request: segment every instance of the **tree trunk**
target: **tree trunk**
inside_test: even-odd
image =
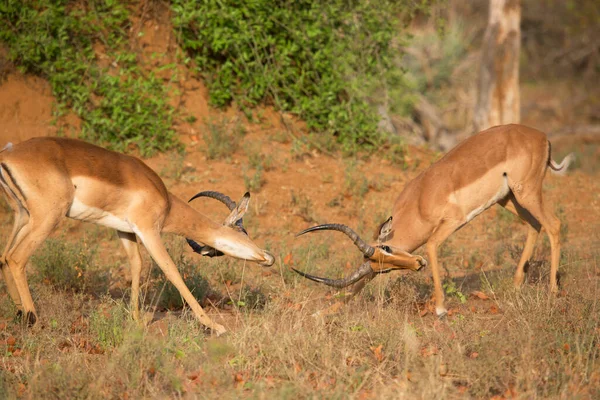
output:
[[[521,11],[520,0],[490,0],[489,7],[489,18],[482,49],[482,56],[478,92],[478,97],[474,115],[474,124],[477,132],[492,126],[509,123],[518,123],[520,119],[519,72],[519,61],[521,34],[520,29]]]

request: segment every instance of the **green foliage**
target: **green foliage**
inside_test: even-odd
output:
[[[107,349],[118,346],[123,342],[125,334],[125,323],[127,319],[126,307],[122,304],[116,304],[108,308],[104,307],[94,310],[90,316],[90,330],[94,335],[95,339],[103,349]]]
[[[393,66],[393,61],[398,51],[393,45],[401,33],[399,13],[421,6],[427,2],[398,2],[390,0],[378,0],[370,2],[335,0],[323,2],[303,1],[286,1],[276,2],[265,0],[240,3],[233,0],[211,0],[200,2],[189,0],[172,0],[173,25],[180,33],[179,38],[181,45],[193,60],[206,81],[210,91],[211,105],[222,107],[234,101],[242,108],[252,107],[260,103],[274,104],[277,108],[300,115],[311,130],[335,136],[346,151],[355,151],[359,145],[369,148],[377,147],[382,139],[377,130],[378,115],[367,102],[367,96],[377,96],[377,88],[401,85],[401,76]]]
[[[153,74],[142,70],[137,63],[136,55],[128,50],[129,12],[125,4],[112,0],[97,1],[87,0],[76,3],[65,0],[43,0],[29,1],[5,0],[0,5],[0,40],[8,45],[10,58],[22,71],[42,76],[48,80],[58,101],[58,113],[71,109],[82,119],[81,133],[84,138],[107,145],[117,150],[127,150],[133,143],[145,155],[175,147],[178,142],[171,126],[174,110],[167,102],[167,93],[162,81]]]
[[[445,30],[443,34],[430,30],[424,30],[416,33],[412,38],[407,54],[403,58],[403,65],[407,71],[405,77],[408,84],[415,92],[425,94],[449,85],[452,75],[459,64],[464,58],[470,40],[461,24],[457,24]]]
[[[40,250],[36,252],[32,258],[32,263],[34,268],[37,272],[37,278],[43,282],[48,283],[58,290],[62,290],[80,292],[91,287],[97,286],[101,277],[90,272],[96,253],[96,247],[90,247],[86,242],[73,244],[61,239],[48,239]]]
[[[449,279],[442,285],[446,294],[450,297],[455,297],[459,300],[461,304],[465,304],[467,300],[467,298],[465,294],[463,294],[461,290],[457,287],[455,282],[453,280]]]

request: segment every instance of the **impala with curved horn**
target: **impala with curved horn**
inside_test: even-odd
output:
[[[29,323],[34,324],[37,318],[25,273],[25,266],[30,256],[57,226],[64,216],[78,220],[96,223],[116,229],[127,254],[132,269],[132,289],[131,302],[133,318],[139,319],[139,288],[142,263],[137,240],[142,243],[167,277],[179,291],[200,322],[218,334],[225,332],[225,328],[211,320],[205,313],[186,285],[161,240],[160,233],[173,233],[187,237],[192,248],[207,256],[227,255],[271,267],[275,258],[268,252],[258,247],[248,236],[242,224],[242,218],[248,207],[250,196],[247,192],[237,206],[229,197],[217,192],[200,192],[189,201],[199,197],[211,197],[224,202],[231,211],[224,224],[218,224],[197,211],[168,191],[159,176],[139,159],[104,149],[79,140],[63,138],[35,138],[16,145],[7,145],[0,153],[0,185],[15,213],[14,225],[0,263],[9,294]]]
[[[240,210],[244,210],[241,216],[238,212],[234,212],[238,206],[230,197],[221,193],[213,191],[203,191],[193,196],[188,202],[188,203],[200,197],[207,197],[215,199],[221,202],[227,206],[231,213],[225,221],[223,225],[236,229],[243,233],[247,236],[247,232],[243,225],[243,214],[247,210],[250,198],[250,193],[246,191],[240,203]],[[186,238],[187,243],[193,250],[195,252],[204,256],[212,257],[216,257],[224,255],[223,253],[209,246],[199,244],[192,239]]]
[[[352,239],[364,255],[365,263],[347,279],[333,280],[315,276],[294,270],[306,278],[338,288],[342,288],[355,284],[346,301],[358,293],[368,281],[378,274],[405,268],[417,270],[426,262],[421,258],[410,254],[424,245],[432,270],[437,315],[442,317],[446,312],[437,256],[437,248],[453,233],[494,204],[498,204],[525,220],[529,225],[526,243],[514,277],[514,283],[518,288],[524,280],[524,268],[532,254],[536,239],[542,228],[546,229],[551,245],[551,259],[550,290],[557,291],[557,273],[560,256],[560,221],[542,200],[542,184],[547,168],[563,174],[574,157],[570,154],[558,165],[551,159],[551,146],[545,134],[535,129],[520,125],[505,125],[491,128],[468,138],[406,185],[393,206],[392,216],[381,225],[376,235],[377,242],[371,246],[365,243],[347,226],[335,224],[321,225],[304,230],[299,235],[318,230],[335,230],[343,232]],[[336,310],[342,303],[335,303],[329,310]]]

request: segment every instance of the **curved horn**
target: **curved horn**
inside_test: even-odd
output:
[[[193,240],[188,238],[186,238],[186,240],[188,244],[192,249],[195,253],[202,255],[202,256],[215,257],[223,256],[225,254],[209,246],[199,244]]]
[[[357,282],[366,276],[374,272],[371,266],[369,260],[360,266],[353,274],[346,278],[338,279],[336,280],[314,276],[292,268],[295,272],[304,277],[310,280],[328,285],[339,289],[344,288],[353,284]]]
[[[207,197],[215,199],[220,201],[226,205],[230,211],[233,211],[237,206],[235,202],[231,198],[226,195],[219,192],[213,191],[202,191],[193,196],[188,202],[190,202],[195,199],[201,197]]]
[[[374,254],[375,250],[372,246],[368,245],[365,241],[361,239],[357,233],[347,226],[342,224],[322,224],[304,230],[296,235],[297,237],[306,233],[319,230],[333,230],[341,232],[347,235],[364,255],[367,257],[371,257]]]
[[[234,201],[228,196],[219,192],[213,191],[203,191],[198,193],[188,200],[188,203],[199,197],[207,197],[215,199],[221,202],[227,206],[230,211],[233,211],[237,206],[236,202]],[[243,224],[242,218],[235,223],[238,227],[243,233],[248,234]]]

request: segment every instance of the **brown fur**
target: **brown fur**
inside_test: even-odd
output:
[[[178,289],[201,323],[219,333],[224,332],[224,328],[214,322],[206,315],[185,284],[160,239],[160,232],[170,232],[189,237],[235,257],[242,253],[245,259],[270,265],[275,261],[269,253],[259,248],[244,234],[235,229],[216,223],[193,209],[188,204],[169,193],[159,176],[139,159],[104,149],[76,139],[56,138],[33,138],[0,153],[0,179],[1,185],[15,213],[15,223],[1,261],[6,265],[2,269],[9,292],[16,305],[35,318],[35,310],[25,275],[25,265],[29,257],[53,230],[64,216],[112,227],[118,230],[132,267],[132,311],[135,318],[139,317],[138,304],[141,261],[137,244],[140,239],[167,277]]]

